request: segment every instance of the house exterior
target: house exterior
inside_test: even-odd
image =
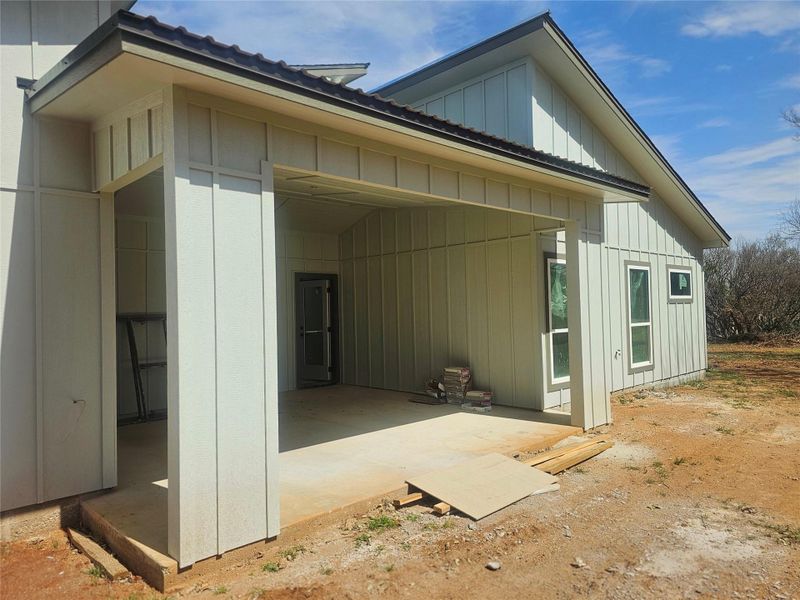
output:
[[[546,13],[367,93],[334,82],[354,78],[367,65],[338,65],[329,79],[127,12],[131,2],[3,2],[2,9],[2,223],[2,376],[0,404],[0,506],[5,511],[117,485],[116,430],[125,378],[117,314],[164,311],[168,324],[163,342],[149,329],[146,344],[166,353],[166,371],[145,381],[152,398],[160,397],[168,414],[169,554],[183,566],[278,534],[278,392],[298,386],[303,355],[296,334],[298,274],[336,275],[336,334],[325,346],[330,381],[414,392],[451,364],[469,364],[477,387],[492,389],[498,403],[539,410],[567,410],[572,424],[588,429],[612,422],[609,393],[636,386],[670,384],[703,376],[706,364],[702,249],[728,244],[729,237]]]

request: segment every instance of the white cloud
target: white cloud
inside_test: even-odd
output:
[[[698,17],[684,24],[680,31],[684,34],[693,37],[722,37],[739,36],[754,33],[772,37],[800,30],[800,4],[792,2],[727,2],[715,5]]]
[[[632,69],[639,77],[650,78],[657,77],[671,71],[671,65],[667,60],[631,51],[617,41],[613,40],[607,31],[599,30],[577,36],[580,50],[592,66],[605,78],[623,77]]]
[[[780,158],[791,156],[800,156],[800,145],[790,138],[782,138],[766,143],[749,147],[737,147],[719,154],[708,156],[700,160],[701,165],[717,165],[736,169],[753,165]],[[794,174],[800,181],[800,169]]]
[[[636,118],[647,117],[670,116],[696,112],[709,110],[715,107],[707,102],[689,101],[677,96],[630,96],[625,98],[623,103],[626,107]]]
[[[761,237],[775,229],[781,212],[788,203],[800,196],[800,144],[788,137],[748,147],[738,147],[697,160],[684,160],[681,156],[675,165],[681,175],[704,203],[731,234],[750,238]]]
[[[715,118],[709,119],[703,122],[698,125],[699,128],[720,128],[727,127],[731,125],[731,123],[729,119],[722,117],[717,117]]]
[[[782,88],[795,89],[800,89],[800,73],[793,75],[785,78],[779,82],[778,86]]]
[[[237,45],[248,52],[260,52],[271,60],[284,60],[290,64],[337,62],[371,62],[368,75],[354,82],[356,86],[369,88],[403,74],[448,53],[454,48],[440,46],[441,39],[475,41],[481,38],[477,23],[465,17],[463,5],[447,2],[438,3],[420,2],[225,2],[144,2],[137,2],[134,10],[142,14],[153,14],[161,20],[173,25],[183,25],[192,32],[211,35],[220,42]]]
[[[732,66],[728,64],[720,64],[715,67],[715,71],[720,72],[729,72],[732,70]]]

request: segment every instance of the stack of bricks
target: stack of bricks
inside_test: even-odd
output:
[[[448,403],[461,405],[466,400],[466,394],[471,388],[471,372],[469,367],[448,367],[443,370],[443,382]]]

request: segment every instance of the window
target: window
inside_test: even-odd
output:
[[[675,268],[668,268],[669,284],[669,296],[670,300],[692,300],[691,271],[687,269]]]
[[[649,281],[650,277],[650,267],[630,264],[627,266],[628,276],[628,284],[629,302],[628,306],[629,328],[630,365],[633,369],[652,365],[652,331],[650,289]]]
[[[547,258],[548,319],[548,325],[550,348],[550,368],[551,384],[557,384],[569,382],[569,358],[567,312],[567,290],[566,263],[563,259]]]

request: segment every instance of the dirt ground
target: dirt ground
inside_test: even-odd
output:
[[[617,443],[611,450],[561,475],[561,491],[530,497],[476,524],[459,516],[435,517],[425,505],[396,510],[379,506],[367,514],[313,532],[293,547],[234,566],[175,594],[175,598],[473,598],[800,598],[800,349],[726,345],[710,348],[710,370],[705,381],[667,390],[630,392],[612,399],[615,423],[592,434],[606,434]],[[120,598],[144,600],[163,598],[140,581],[108,582],[95,574],[86,558],[70,548],[63,533],[46,538],[4,544],[0,556],[0,596],[4,598]],[[501,568],[493,572],[485,568],[489,561],[499,561]]]

